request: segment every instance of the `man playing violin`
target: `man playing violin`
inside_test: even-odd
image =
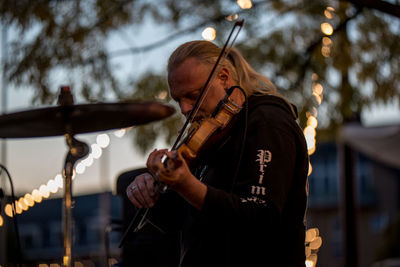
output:
[[[308,157],[306,143],[302,132],[296,121],[297,115],[296,108],[277,92],[276,88],[267,78],[256,72],[236,49],[232,48],[225,60],[221,62],[216,75],[209,87],[207,94],[194,117],[194,121],[199,121],[212,115],[231,86],[241,87],[232,91],[229,100],[242,107],[226,134],[193,165],[188,164],[179,149],[170,152],[166,149],[154,150],[149,156],[147,162],[148,173],[140,174],[126,189],[129,200],[138,208],[152,208],[152,222],[166,231],[180,230],[180,266],[305,266],[305,215],[307,199],[307,189]],[[221,49],[209,41],[192,41],[179,46],[171,55],[168,64],[168,83],[171,96],[178,104],[183,115],[189,115],[220,53]],[[157,186],[160,182],[168,186],[169,191],[160,193]],[[175,164],[165,164],[165,157]]]

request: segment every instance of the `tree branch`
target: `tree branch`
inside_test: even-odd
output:
[[[211,22],[216,23],[226,20],[226,17],[230,14],[223,14],[214,18],[207,19],[197,24],[181,30],[175,32],[161,39],[150,44],[138,47],[132,47],[115,51],[109,52],[108,55],[110,57],[115,57],[122,56],[128,54],[135,54],[149,51],[157,48],[163,46],[168,43],[175,40],[176,38],[185,34],[194,32],[200,28],[205,26]],[[261,1],[253,3],[254,8],[266,4],[270,1]],[[247,12],[247,10],[241,10],[235,13],[238,15]]]
[[[400,6],[395,4],[380,0],[339,0],[342,1],[349,2],[357,6],[364,7],[377,10],[393,16],[400,18]]]
[[[280,71],[276,73],[276,76],[281,76],[285,70],[289,68],[290,64],[291,66],[293,61],[303,62],[299,65],[303,66],[301,68],[301,72],[298,77],[298,78],[294,83],[292,87],[294,88],[298,87],[301,83],[303,83],[305,77],[306,71],[311,62],[311,56],[313,52],[318,46],[322,41],[322,40],[325,35],[321,35],[309,45],[304,53],[299,54],[295,54],[292,60],[283,65]],[[358,16],[361,12],[362,10],[361,9],[357,9],[357,10],[353,15],[348,17],[337,26],[334,30],[334,35],[338,33],[340,31],[346,28],[346,26],[350,20],[352,20]]]

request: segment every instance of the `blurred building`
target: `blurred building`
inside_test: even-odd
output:
[[[109,266],[110,258],[115,258],[114,263],[118,260],[120,253],[118,249],[118,245],[121,234],[120,228],[121,220],[121,201],[119,197],[109,193],[86,195],[74,197],[73,219],[74,223],[73,231],[75,239],[73,245],[73,257],[78,266]],[[45,200],[17,216],[19,233],[20,237],[23,262],[31,266],[37,266],[40,264],[61,264],[63,255],[62,201],[61,198]],[[14,261],[19,257],[15,240],[14,226],[11,218],[8,218],[7,226],[8,237],[7,254],[8,258],[7,261]],[[3,266],[9,266],[2,261]]]
[[[73,211],[74,226],[72,230],[74,234],[73,251],[74,266],[147,266],[177,266],[178,259],[177,239],[175,234],[162,235],[159,231],[148,224],[137,235],[130,233],[120,249],[119,247],[122,237],[136,212],[133,206],[126,197],[125,188],[136,175],[145,169],[138,169],[125,172],[118,177],[117,190],[117,196],[109,192],[104,193],[78,196],[74,196]],[[0,229],[0,236],[2,240],[6,239],[5,246],[0,244],[0,251],[4,252],[0,257],[0,266],[13,266],[17,263],[22,263],[26,266],[60,266],[64,253],[62,219],[63,198],[45,199],[40,203],[35,205],[17,216],[19,234],[21,246],[21,255],[19,255],[13,218],[7,216],[5,224]]]
[[[356,257],[357,266],[400,266],[398,259],[394,259],[397,265],[383,265],[384,259],[396,257],[392,252],[390,246],[399,246],[399,240],[393,243],[387,233],[388,226],[393,228],[400,213],[400,165],[397,165],[400,157],[395,158],[400,151],[400,127],[381,127],[370,129],[363,128],[359,125],[352,125],[343,130],[339,144],[329,143],[318,144],[315,154],[310,157],[313,170],[309,178],[309,189],[310,193],[308,215],[308,228],[315,227],[319,228],[323,243],[318,253],[318,259],[317,266],[348,266],[348,257]],[[354,179],[354,211],[351,219],[355,229],[354,247],[357,255],[346,255],[347,242],[346,237],[346,231],[344,226],[349,219],[345,217],[344,205],[350,205],[344,201],[344,186],[343,179]],[[340,150],[344,145],[350,148],[354,159],[351,167],[354,172],[354,177],[343,177],[343,173],[340,172],[346,164],[350,164],[349,159],[341,156]]]

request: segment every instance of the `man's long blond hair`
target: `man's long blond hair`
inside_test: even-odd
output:
[[[243,89],[247,96],[256,95],[273,95],[281,98],[288,103],[291,110],[295,115],[295,112],[292,106],[287,99],[278,92],[274,84],[266,77],[255,71],[247,62],[239,51],[232,47],[226,59],[221,63],[221,67],[229,70],[232,76],[233,81]],[[187,58],[195,58],[200,61],[211,65],[215,64],[221,51],[221,48],[211,42],[199,40],[197,41],[193,41],[187,42],[179,46],[171,55],[169,59],[167,69],[168,73],[180,66]]]

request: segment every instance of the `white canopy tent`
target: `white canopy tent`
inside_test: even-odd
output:
[[[358,123],[351,123],[342,127],[339,138],[341,142],[349,146],[354,150],[364,154],[375,161],[378,161],[394,168],[400,169],[400,125],[396,125],[379,127],[364,127]]]

